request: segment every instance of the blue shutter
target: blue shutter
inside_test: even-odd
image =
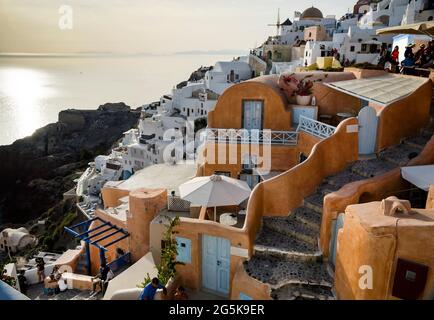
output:
[[[176,237],[177,249],[178,252],[177,261],[187,264],[191,264],[191,240],[186,238]]]

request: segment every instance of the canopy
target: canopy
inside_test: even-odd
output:
[[[359,79],[329,83],[324,83],[325,85],[342,92],[380,105],[385,106],[402,99],[408,96],[415,91],[429,80],[428,78],[403,76],[397,75],[384,75],[384,76]]]
[[[246,182],[223,176],[214,175],[212,176],[196,178],[184,184],[179,187],[181,198],[194,204],[209,207],[213,207],[237,205],[244,201],[250,196],[251,190]]]
[[[378,29],[377,32],[378,35],[394,34],[408,34],[423,35],[427,35],[433,37],[434,33],[434,21],[425,21],[427,22],[422,22],[418,23],[399,26],[390,27],[386,28]]]
[[[410,182],[414,185],[423,190],[428,191],[431,185],[434,185],[434,165],[428,165],[426,166],[422,166],[404,167],[401,169],[402,177],[406,180]]]

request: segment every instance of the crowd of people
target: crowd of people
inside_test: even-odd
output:
[[[378,65],[389,71],[398,73],[399,72],[406,73],[406,70],[410,68],[419,68],[426,69],[434,67],[434,42],[430,41],[428,45],[422,44],[419,47],[416,52],[414,49],[416,45],[412,43],[406,46],[404,54],[404,60],[400,62],[400,49],[396,45],[391,53],[387,47],[388,46],[383,45],[380,51],[380,56],[379,60]]]

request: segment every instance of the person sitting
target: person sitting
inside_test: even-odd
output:
[[[68,288],[67,280],[61,275],[60,279],[58,281],[58,285],[60,292],[63,292],[67,290]]]
[[[58,284],[53,274],[49,275],[51,276],[46,277],[44,281],[44,285],[45,291],[47,295],[51,295],[58,292],[59,288]]]
[[[51,273],[54,277],[56,280],[57,282],[61,277],[61,273],[59,271],[59,266],[54,266],[54,267]]]
[[[176,289],[176,291],[174,296],[174,300],[188,300],[188,296],[184,287],[180,286]]]
[[[116,259],[119,259],[125,255],[125,252],[122,250],[124,249],[118,248],[116,250]]]
[[[151,282],[147,285],[145,287],[140,297],[140,300],[154,300],[156,292],[159,289],[163,289],[163,292],[166,296],[167,294],[167,288],[160,284],[160,283],[158,278],[153,278]]]

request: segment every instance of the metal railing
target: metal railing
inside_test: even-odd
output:
[[[114,260],[108,264],[108,265],[112,271],[116,273],[118,271],[122,269],[123,267],[128,266],[131,264],[131,260],[130,251],[122,256]]]
[[[226,143],[240,144],[247,143],[269,144],[276,145],[297,145],[298,141],[298,132],[290,131],[282,131],[260,130],[234,129],[222,129],[208,128],[206,132],[206,138],[207,142]]]
[[[299,125],[297,129],[297,132],[303,131],[317,137],[324,139],[324,138],[328,138],[334,134],[336,130],[336,127],[305,117],[301,115]]]

